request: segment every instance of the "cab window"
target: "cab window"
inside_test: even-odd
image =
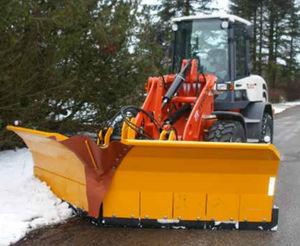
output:
[[[245,27],[242,25],[244,24],[236,24],[234,31],[235,48],[236,74],[235,74],[236,79],[240,79],[246,77],[247,75],[247,68],[246,49],[246,40],[247,42],[245,31]]]

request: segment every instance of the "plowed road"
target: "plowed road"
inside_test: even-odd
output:
[[[101,228],[94,226],[83,219],[77,218],[73,219],[65,224],[51,228],[41,229],[30,234],[24,239],[16,244],[19,245],[123,245],[224,245],[300,245],[300,107],[294,107],[276,116],[275,125],[275,144],[281,152],[282,158],[277,186],[276,204],[280,207],[279,216],[279,227],[277,232],[251,231],[214,231],[192,230],[174,230],[152,229]]]

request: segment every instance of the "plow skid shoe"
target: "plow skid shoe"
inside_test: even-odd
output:
[[[212,143],[206,142],[169,141],[149,140],[126,140],[122,143],[114,141],[104,148],[99,147],[87,137],[79,136],[68,138],[62,135],[37,131],[24,128],[9,126],[8,129],[17,133],[25,142],[32,153],[35,165],[34,170],[36,176],[47,183],[58,197],[87,212],[91,216],[97,218],[101,225],[113,225],[147,227],[169,227],[184,228],[188,227],[214,229],[255,229],[270,230],[276,228],[278,217],[278,209],[273,207],[275,185],[280,159],[278,152],[272,144]]]

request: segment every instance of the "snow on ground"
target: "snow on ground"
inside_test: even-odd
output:
[[[300,105],[300,101],[296,101],[292,102],[288,102],[278,103],[272,104],[273,108],[276,111],[273,113],[277,114],[282,112],[289,108]]]
[[[69,207],[68,204],[55,197],[47,185],[43,183],[33,176],[33,162],[31,154],[28,149],[23,149],[14,150],[0,152],[0,245],[8,245],[17,241],[24,236],[28,231],[47,225],[55,224],[63,221],[72,216],[72,211]]]

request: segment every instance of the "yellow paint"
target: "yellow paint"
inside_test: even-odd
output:
[[[162,130],[161,134],[160,132],[159,140],[166,140],[166,136],[168,132],[166,130]]]
[[[47,183],[48,186],[51,187],[52,192],[57,195],[61,199],[70,203],[73,205],[86,211],[88,211],[88,207],[86,195],[86,185],[67,178],[65,176],[61,176],[56,173],[53,173],[35,166],[34,170],[34,173],[36,177]]]
[[[124,121],[122,126],[121,139],[135,139],[135,138],[137,134],[135,130],[131,127],[130,127],[126,121]],[[136,126],[136,120],[135,118],[131,118],[130,121],[134,127],[135,124]]]
[[[12,126],[13,125],[8,125],[7,128],[8,130],[16,132],[18,134],[17,132],[24,133],[24,134],[37,135],[45,137],[55,137],[57,141],[62,141],[67,139],[69,138],[61,134],[57,133],[46,132],[37,130],[20,127]]]
[[[102,129],[98,132],[97,145],[99,145],[104,142],[103,131]]]
[[[273,202],[273,196],[268,196],[270,177],[277,177],[279,162],[279,153],[273,145],[269,144],[216,143],[200,142],[145,140],[128,139],[129,130],[125,123],[122,128],[128,131],[125,137],[122,132],[122,143],[133,146],[117,169],[109,191],[105,198],[103,208],[104,216],[109,217],[114,216],[124,218],[176,219],[181,218],[187,220],[206,220],[227,221],[231,220],[255,222],[270,221]],[[15,131],[26,143],[32,152],[35,163],[35,171],[36,175],[47,182],[58,196],[85,210],[88,209],[85,188],[85,178],[83,165],[76,155],[58,142],[48,137],[56,134],[20,128],[9,127],[9,129]]]
[[[124,121],[122,125],[121,138],[122,139],[127,139],[129,126],[128,125],[125,121]]]
[[[113,128],[111,127],[109,127],[106,132],[105,136],[104,137],[104,145],[108,145],[110,141],[110,138],[113,132]]]
[[[239,195],[237,194],[229,194],[223,193],[221,194],[208,194],[207,197],[207,209],[206,216],[207,220],[224,221],[239,221]]]
[[[62,199],[82,209],[87,211],[88,207],[86,193],[86,182],[84,168],[82,163],[75,154],[63,145],[50,137],[55,136],[56,139],[64,140],[68,138],[60,134],[50,133],[12,126],[6,127],[20,136],[24,141],[30,150],[32,154],[35,163],[34,172],[36,176],[47,183],[55,194]]]
[[[140,196],[139,192],[133,191],[112,191],[110,190],[107,195],[106,201],[103,207],[104,212],[103,216],[111,218],[111,217],[126,218],[131,218],[131,217],[135,218],[139,216],[140,212],[139,210]]]
[[[107,199],[112,199],[114,192],[133,192],[140,193],[141,197],[140,204],[135,208],[140,210],[140,215],[135,218],[143,218],[147,216],[150,218],[161,219],[165,217],[176,219],[181,217],[187,220],[209,220],[213,219],[217,221],[244,221],[246,216],[248,221],[262,221],[263,217],[267,221],[271,221],[272,201],[273,197],[268,197],[268,189],[270,177],[276,177],[279,164],[279,154],[275,147],[270,144],[211,143],[201,142],[161,141],[157,140],[122,140],[127,144],[134,145],[126,156],[117,170],[112,183],[111,190],[104,201],[104,206]],[[121,206],[127,203],[126,195],[117,203]],[[130,214],[122,214],[128,218]],[[261,203],[262,198],[266,201]]]
[[[130,127],[128,126],[127,133],[127,138],[130,139],[135,139],[136,135],[136,131]],[[136,120],[137,119],[133,118],[129,121],[134,125],[136,125]],[[128,125],[128,124],[125,122],[126,125]]]
[[[243,221],[270,221],[271,219],[271,212],[268,208],[272,207],[273,201],[273,197],[266,196],[262,195],[257,195],[249,194],[247,195],[241,195],[240,208],[240,220]]]
[[[172,141],[175,140],[176,140],[176,135],[174,130],[171,130],[169,136],[168,140]]]
[[[174,193],[174,213],[173,215],[174,219],[189,220],[202,220],[202,221],[206,219],[205,213],[206,205],[206,195],[203,193],[199,193],[195,192],[193,193],[185,192],[187,193],[182,192],[180,193]]]
[[[176,135],[174,130],[169,131],[165,130],[162,130],[161,134],[160,132],[159,140],[167,140],[172,141],[176,139]],[[168,133],[169,135],[167,139],[167,137]]]
[[[140,206],[141,212],[140,217],[146,219],[172,219],[173,215],[172,213],[173,207],[172,209],[173,201],[173,194],[170,192],[148,191],[142,191],[141,194]]]

